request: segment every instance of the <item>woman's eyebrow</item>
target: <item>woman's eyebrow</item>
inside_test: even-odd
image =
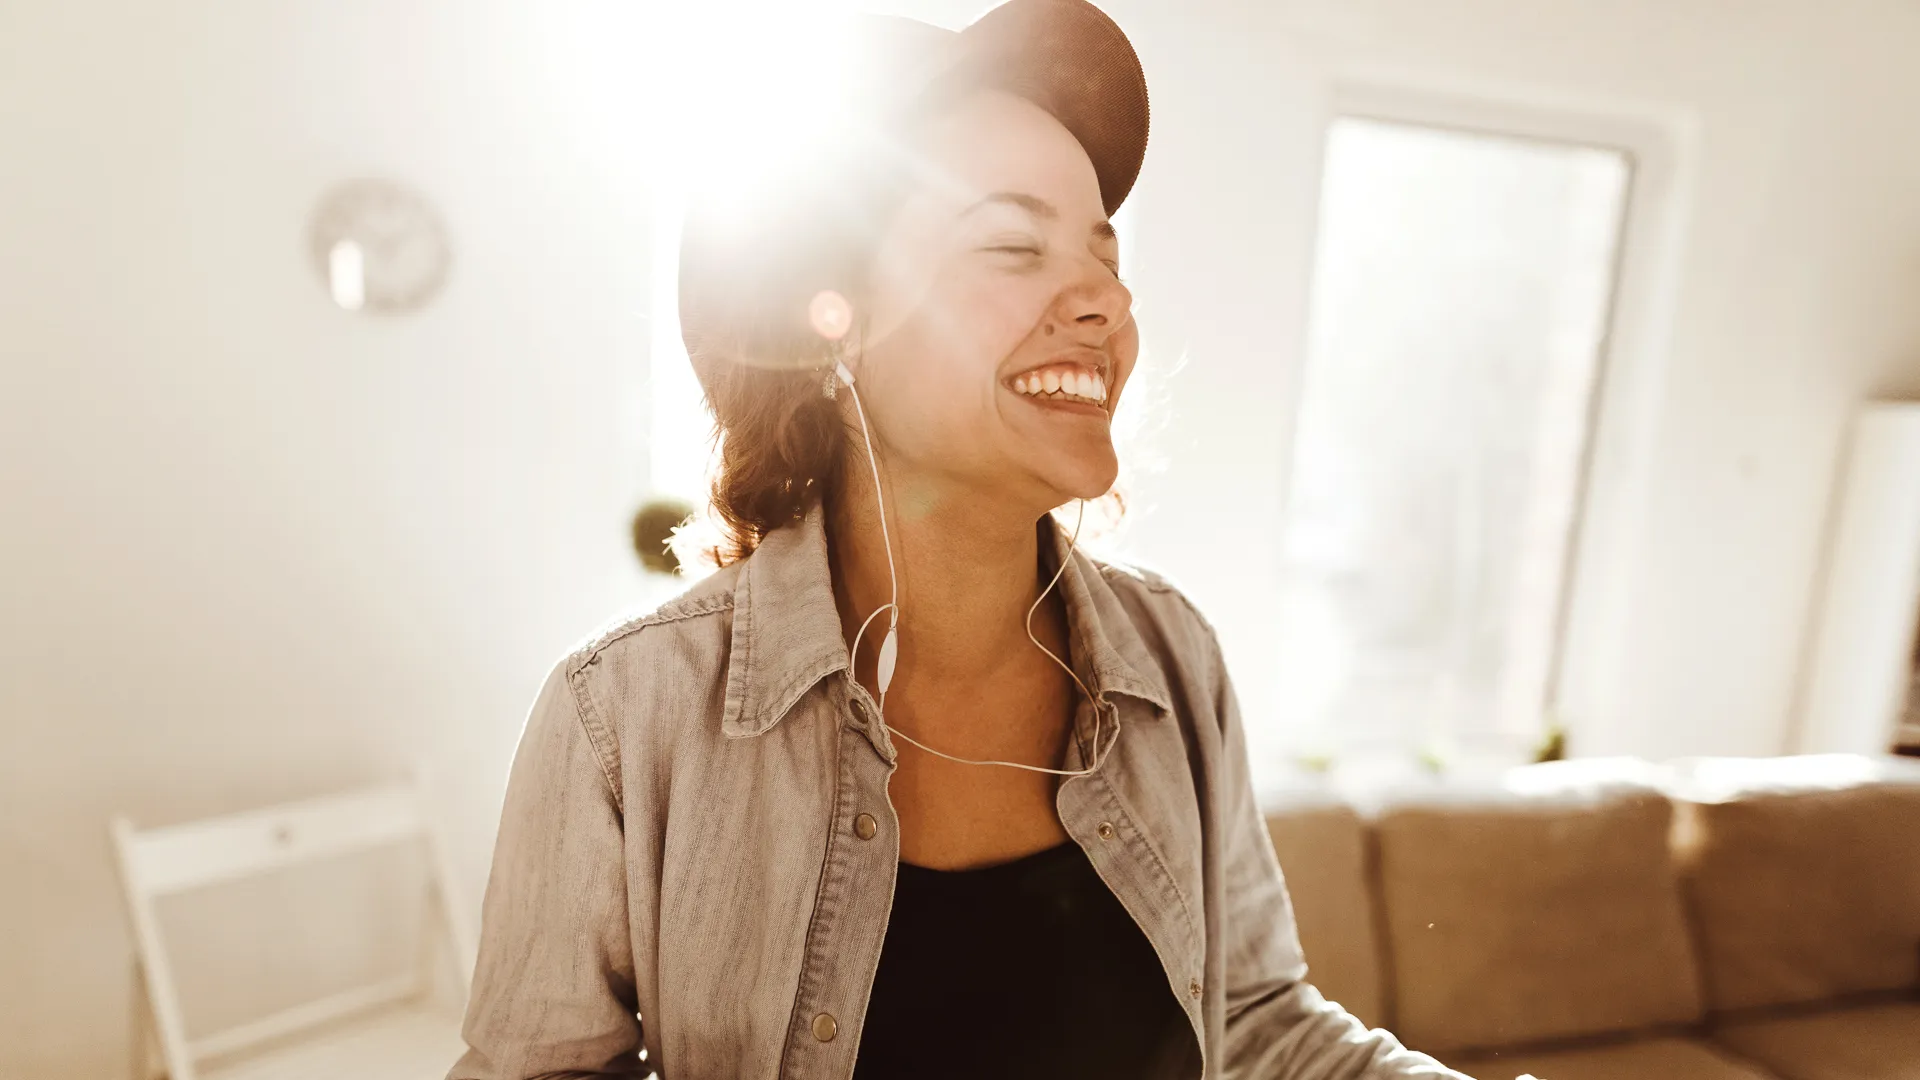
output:
[[[958,217],[964,217],[987,205],[994,204],[1005,204],[1020,207],[1039,219],[1050,221],[1057,220],[1060,216],[1058,209],[1048,201],[1026,193],[1010,191],[1002,191],[988,194],[959,213]],[[1098,240],[1117,240],[1117,236],[1110,221],[1103,219],[1092,224],[1089,235]]]
[[[1007,191],[989,193],[956,216],[964,217],[989,204],[1010,204],[1026,210],[1035,217],[1047,220],[1055,220],[1060,216],[1057,208],[1045,200],[1026,193]]]

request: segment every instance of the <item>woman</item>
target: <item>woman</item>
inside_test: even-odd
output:
[[[1108,491],[1118,468],[1108,425],[1139,348],[1110,219],[1137,175],[1146,140],[1146,88],[1131,46],[1109,19],[1079,0],[1011,0],[959,35],[893,20],[867,49],[882,54],[870,125],[807,168],[764,162],[774,193],[746,218],[694,216],[683,245],[682,322],[723,440],[714,504],[725,530],[724,569],[660,609],[582,644],[553,672],[534,707],[512,770],[465,1035],[472,1047],[450,1075],[474,1080],[639,1073],[684,1077],[1060,1076],[1329,1078],[1458,1076],[1326,1003],[1306,981],[1288,898],[1249,785],[1240,720],[1212,630],[1163,580],[1079,555],[1049,511]]]

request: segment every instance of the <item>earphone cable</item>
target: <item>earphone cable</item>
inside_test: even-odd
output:
[[[852,644],[849,657],[850,664],[857,664],[859,644],[871,621],[883,611],[890,611],[890,633],[897,629],[898,617],[898,597],[897,578],[887,522],[880,477],[862,402],[851,374],[842,362],[836,361],[836,374],[847,386],[852,395],[861,427],[864,442],[868,451],[882,534],[888,562],[891,597],[889,603],[874,610],[861,625]],[[884,725],[884,703],[886,690],[884,686],[880,688],[879,705]]]
[[[956,763],[979,766],[997,766],[1050,775],[1069,777],[1089,775],[1098,769],[1119,738],[1118,716],[1113,717],[1113,735],[1102,749],[1100,736],[1103,711],[1113,707],[1091,693],[1070,665],[1040,642],[1032,630],[1032,618],[1041,602],[1059,581],[1076,549],[1077,539],[1084,518],[1085,502],[1080,499],[1075,526],[1066,551],[1054,575],[1030,607],[1024,623],[1030,641],[1066,672],[1094,709],[1094,760],[1084,770],[1055,769],[1008,761],[969,759],[939,751],[922,743],[884,721],[886,685],[892,673],[883,667],[875,682],[880,691],[877,704],[881,722],[888,731],[925,752]],[[870,623],[883,611],[890,612],[888,639],[897,650],[898,604],[898,585],[877,460],[858,388],[843,362],[836,361],[835,373],[851,392],[870,464],[883,539],[887,554],[891,597],[889,603],[873,610],[860,626],[850,649],[849,664],[858,663],[859,645]]]

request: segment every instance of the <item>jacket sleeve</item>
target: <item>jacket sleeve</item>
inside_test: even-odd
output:
[[[1223,767],[1219,792],[1226,916],[1225,1050],[1223,1075],[1238,1080],[1472,1080],[1426,1055],[1408,1050],[1388,1030],[1369,1028],[1339,1005],[1326,1000],[1305,978],[1307,970],[1288,893],[1252,788],[1238,702],[1215,642],[1214,650],[1216,701],[1223,737]]]
[[[565,1080],[578,1077],[643,1076],[633,960],[628,927],[622,816],[614,792],[614,776],[583,722],[580,703],[564,661],[550,675],[534,703],[514,757],[483,910],[477,962],[463,1029],[469,1048],[449,1072],[447,1080]]]

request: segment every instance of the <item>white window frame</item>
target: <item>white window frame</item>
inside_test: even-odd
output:
[[[1631,166],[1608,318],[1591,401],[1575,521],[1562,579],[1561,611],[1544,706],[1566,731],[1570,753],[1615,752],[1608,721],[1627,707],[1625,649],[1631,630],[1639,544],[1646,531],[1653,478],[1653,455],[1662,411],[1690,183],[1687,166],[1697,139],[1697,120],[1685,111],[1571,100],[1529,88],[1477,85],[1426,77],[1368,72],[1332,78],[1312,154],[1311,222],[1318,219],[1328,131],[1339,118],[1356,118],[1600,148],[1625,153]],[[1281,453],[1279,506],[1288,508],[1294,440],[1288,438]],[[1297,431],[1302,366],[1289,374],[1290,425]],[[1318,224],[1310,224],[1308,260],[1314,266]]]

